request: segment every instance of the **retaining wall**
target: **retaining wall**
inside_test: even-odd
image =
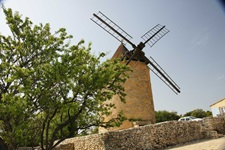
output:
[[[70,150],[69,148],[65,149],[61,147],[70,144],[74,144],[72,149],[79,150],[137,150],[141,149],[144,150],[163,149],[169,146],[188,142],[201,139],[210,138],[217,138],[218,134],[225,134],[225,117],[219,118],[206,118],[201,122],[192,121],[186,122],[171,121],[155,124],[132,128],[124,130],[109,132],[100,134],[96,134],[82,137],[77,137],[65,140],[61,144],[57,149],[63,150]]]

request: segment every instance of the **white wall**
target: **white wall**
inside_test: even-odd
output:
[[[219,108],[211,108],[213,116],[214,117],[218,117],[216,116],[220,115],[220,113]]]

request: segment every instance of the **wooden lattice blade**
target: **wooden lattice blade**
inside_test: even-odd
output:
[[[177,94],[181,92],[180,89],[180,88],[172,79],[158,64],[151,56],[149,59],[149,63],[148,65],[152,72],[160,78],[169,88]]]
[[[147,32],[141,37],[144,41],[143,43],[146,44],[147,42],[150,47],[151,47],[157,42],[170,31],[167,29],[166,28],[166,27],[159,24],[157,25]]]
[[[102,13],[99,11],[96,15],[94,12],[93,16],[94,17],[90,19],[94,22],[107,32],[119,41],[122,42],[126,41],[127,43],[131,44],[134,49],[136,47],[135,44],[133,44],[130,40],[132,37],[126,32],[115,23]]]

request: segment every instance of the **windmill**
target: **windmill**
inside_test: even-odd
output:
[[[93,18],[90,19],[115,38],[122,43],[118,48],[112,58],[113,59],[118,57],[122,60],[126,60],[126,65],[130,65],[133,69],[133,73],[124,85],[125,91],[127,95],[126,98],[126,104],[121,103],[118,97],[116,95],[111,101],[118,107],[115,109],[110,117],[116,116],[120,110],[124,110],[123,111],[126,117],[131,118],[140,118],[141,121],[136,122],[132,122],[126,121],[121,127],[110,129],[113,130],[123,129],[135,126],[135,124],[140,125],[155,123],[155,119],[153,99],[151,86],[149,69],[163,81],[171,90],[177,94],[180,93],[180,88],[159,65],[152,57],[147,58],[143,50],[143,49],[147,43],[151,47],[157,42],[165,35],[170,31],[166,27],[159,24],[154,27],[142,36],[143,41],[136,45],[129,40],[133,38],[115,23],[106,16],[100,11],[97,14],[93,13]],[[129,51],[125,46],[127,43],[131,45],[133,49]]]

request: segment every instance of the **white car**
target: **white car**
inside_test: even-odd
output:
[[[202,121],[204,119],[194,117],[192,116],[185,116],[187,117],[183,117],[178,120],[179,121]]]

